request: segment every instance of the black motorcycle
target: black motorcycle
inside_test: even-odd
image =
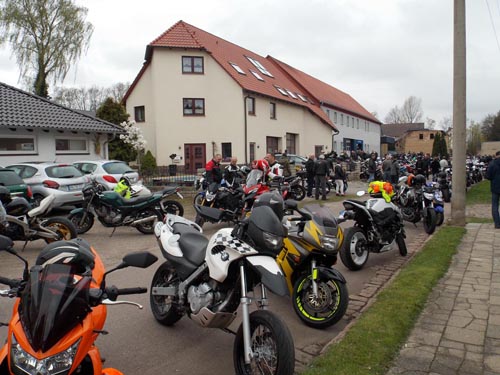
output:
[[[170,195],[178,193],[178,187],[169,187],[165,189],[160,193],[156,193],[149,196],[126,199],[116,192],[112,191],[103,191],[101,185],[94,180],[83,188],[84,201],[83,207],[72,210],[68,218],[74,223],[80,235],[90,230],[94,223],[96,216],[103,226],[115,228],[121,226],[132,226],[142,233],[147,234],[153,234],[155,222],[163,220],[164,214],[169,213],[183,215],[184,209],[179,202],[167,199]]]
[[[437,174],[436,182],[438,183],[439,189],[441,190],[443,201],[449,203],[451,199],[451,188],[447,173],[444,171],[442,171]]]

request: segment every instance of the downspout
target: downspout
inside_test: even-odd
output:
[[[110,142],[116,138],[116,133],[113,133],[111,136],[111,138],[108,137],[108,140],[104,142],[103,143],[103,151],[105,155],[104,155],[103,159],[109,159],[109,150],[107,146]]]
[[[248,127],[247,120],[247,104],[246,106],[247,99],[249,96],[247,95],[245,96],[244,97],[244,136],[245,148],[244,146],[245,152],[245,165],[248,165],[248,139],[247,131]]]

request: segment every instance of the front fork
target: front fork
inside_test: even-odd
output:
[[[316,260],[314,259],[312,259],[311,264],[311,277],[313,296],[315,298],[317,298],[318,294],[318,285],[317,281],[318,275],[318,270],[316,267]]]

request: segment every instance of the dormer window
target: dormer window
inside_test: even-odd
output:
[[[182,70],[183,74],[204,74],[204,64],[203,57],[187,56],[183,56],[182,59]]]

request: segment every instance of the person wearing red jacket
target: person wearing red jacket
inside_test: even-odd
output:
[[[207,162],[205,167],[206,173],[206,180],[208,184],[210,184],[214,182],[218,184],[220,184],[220,183],[222,179],[222,172],[220,168],[220,163],[222,159],[222,157],[220,154],[216,154],[211,160]]]

